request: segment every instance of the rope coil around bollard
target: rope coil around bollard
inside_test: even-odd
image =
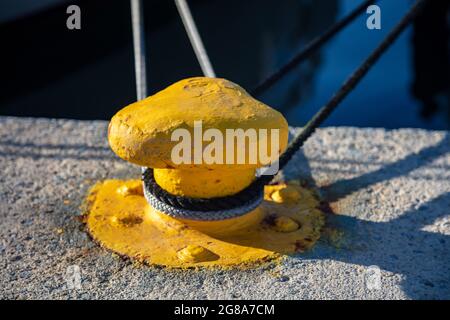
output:
[[[169,193],[160,187],[155,180],[153,174],[153,169],[147,168],[143,173],[144,189],[144,195],[153,208],[166,214],[173,217],[182,218],[193,220],[222,220],[237,217],[249,212],[259,206],[263,199],[263,188],[258,185],[252,185],[238,193],[230,196],[209,199],[203,198],[190,198],[178,196]]]
[[[262,202],[264,186],[272,181],[275,175],[262,175],[257,178],[246,188],[235,194],[229,196],[212,198],[192,198],[173,195],[161,188],[156,182],[153,176],[153,169],[145,168],[142,177],[144,184],[144,193],[147,200],[155,209],[174,217],[196,220],[221,220],[244,215],[258,206]],[[299,135],[291,142],[286,150],[279,158],[279,168],[283,169],[295,154],[315,131],[327,118],[331,113],[358,84],[383,54],[395,41],[398,37],[419,13],[426,0],[417,0],[400,22],[393,28],[382,42],[356,70],[333,96],[307,124]]]

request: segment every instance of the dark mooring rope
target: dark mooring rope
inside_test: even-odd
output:
[[[289,162],[292,157],[303,145],[306,141],[314,132],[327,118],[336,108],[354,89],[383,54],[396,40],[399,36],[418,14],[427,0],[417,0],[408,12],[394,28],[390,32],[381,43],[344,83],[338,91],[333,96],[313,117],[306,125],[302,131],[290,144],[283,154],[279,157],[279,168],[281,169]],[[270,182],[274,176],[260,176],[254,183],[264,184]]]
[[[148,193],[161,202],[175,208],[181,208],[187,210],[200,212],[223,211],[234,209],[240,207],[246,207],[256,202],[263,197],[263,190],[261,186],[257,185],[251,185],[238,193],[228,196],[212,198],[190,198],[173,195],[161,188],[155,180],[154,177],[152,168],[147,168],[143,173],[144,188],[145,188],[144,192]]]
[[[356,19],[361,13],[365,12],[366,8],[378,0],[366,0],[347,16],[329,28],[321,35],[317,37],[310,42],[298,53],[279,69],[265,78],[254,88],[249,92],[254,96],[258,96],[264,92],[297,66],[300,63],[304,61],[343,29],[350,23]]]
[[[398,37],[419,13],[425,2],[430,0],[417,0],[408,12],[394,28],[389,33],[379,46],[375,49],[356,71],[347,79],[342,86],[333,96],[327,104],[325,104],[307,124],[299,135],[291,142],[286,150],[279,158],[279,168],[281,169],[290,161],[293,156],[303,145],[306,141],[331,113],[356,86],[383,54],[395,41]],[[152,189],[157,188],[151,193],[165,203],[188,210],[205,212],[220,209],[229,209],[250,202],[260,193],[266,184],[270,183],[275,175],[263,175],[254,180],[250,186],[236,194],[230,196],[207,199],[180,197],[172,195],[159,187],[153,179],[149,179],[152,174],[152,169],[147,169],[143,176],[145,189]]]

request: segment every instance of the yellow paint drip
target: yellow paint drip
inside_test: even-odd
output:
[[[141,181],[136,180],[136,181],[125,184],[120,187],[116,190],[120,195],[125,196],[138,195],[142,196],[144,195],[143,190],[143,186]]]
[[[188,245],[187,247],[178,251],[177,255],[180,260],[181,261],[189,263],[197,263],[207,261],[213,261],[218,259],[220,257],[215,254],[209,250],[197,245]]]
[[[203,221],[177,220],[155,210],[149,206],[139,190],[140,180],[108,180],[97,183],[91,190],[88,197],[87,227],[93,238],[103,246],[121,255],[130,257],[150,265],[158,265],[177,268],[202,267],[252,265],[270,260],[285,255],[310,249],[318,239],[324,222],[324,217],[321,211],[317,209],[319,202],[310,190],[289,184],[265,186],[265,200],[259,208],[241,217],[220,221],[209,222]],[[301,200],[287,205],[273,201],[272,196],[275,192],[294,186]],[[135,190],[132,192],[123,192],[123,190]]]
[[[293,204],[297,203],[300,199],[301,195],[301,189],[299,186],[295,185],[288,186],[284,185],[286,187],[275,190],[271,195],[271,199],[276,202],[278,203]]]

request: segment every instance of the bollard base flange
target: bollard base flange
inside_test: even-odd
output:
[[[87,198],[86,222],[89,233],[103,247],[146,264],[177,268],[210,267],[254,266],[288,254],[305,251],[311,248],[320,236],[320,231],[324,223],[324,215],[319,209],[319,201],[314,192],[295,183],[266,186],[264,200],[258,208],[241,217],[218,221],[203,221],[177,220],[153,209],[144,198],[140,180],[107,180],[97,183],[90,191]]]

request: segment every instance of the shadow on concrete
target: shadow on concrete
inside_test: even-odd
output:
[[[450,135],[446,134],[442,141],[435,145],[423,149],[416,153],[411,154],[400,160],[386,165],[379,169],[371,172],[354,178],[341,180],[321,188],[321,191],[327,201],[332,202],[336,201],[354,192],[371,185],[405,175],[418,168],[432,161],[438,157],[450,152]]]
[[[97,146],[91,146],[84,144],[50,144],[46,143],[42,144],[32,143],[23,143],[5,140],[7,141],[0,141],[0,157],[25,157],[35,159],[43,158],[61,160],[65,159],[86,160],[110,160],[119,159],[113,153],[109,147]]]
[[[444,193],[431,201],[414,210],[407,211],[399,218],[386,222],[375,222],[363,220],[353,217],[341,215],[330,216],[328,223],[332,226],[344,231],[345,235],[339,250],[324,241],[311,251],[297,258],[304,259],[328,259],[366,266],[376,265],[381,269],[402,275],[402,286],[408,297],[415,299],[437,299],[450,298],[450,263],[450,236],[433,232],[424,231],[422,228],[440,218],[449,214],[450,202],[450,193]]]
[[[441,298],[450,298],[450,236],[424,230],[424,227],[445,216],[450,213],[450,192],[442,194],[423,205],[406,211],[399,217],[386,222],[375,222],[344,215],[328,215],[328,225],[346,232],[340,248],[330,245],[325,238],[311,251],[296,257],[300,259],[328,259],[366,266],[376,265],[381,269],[402,275],[402,286],[408,297],[416,299]],[[395,162],[388,164],[381,168],[354,178],[341,180],[323,187],[321,191],[327,201],[336,201],[350,194],[374,184],[410,174],[414,170],[450,152],[450,137],[448,133],[439,143],[421,150]],[[90,146],[82,144],[48,144],[22,143],[11,141],[0,141],[0,156],[63,159],[67,158],[84,160],[103,159],[112,160],[116,158],[108,147]],[[302,163],[302,178],[314,182],[308,160],[301,150],[296,156],[295,161]]]
[[[375,265],[384,270],[402,275],[402,286],[408,297],[415,299],[450,299],[450,235],[426,231],[422,228],[450,214],[450,193],[446,192],[417,208],[406,211],[399,217],[387,222],[372,222],[341,214],[328,216],[328,226],[344,231],[344,238],[338,247],[330,245],[327,240],[323,240],[311,251],[298,257],[300,259],[331,259],[344,262],[367,266]],[[387,165],[380,169],[355,178],[338,181],[322,188],[322,192],[327,201],[336,201],[356,191],[377,183],[405,175],[437,158],[450,152],[450,135],[447,134],[440,143],[423,149],[419,152],[410,155],[394,163]]]
[[[100,146],[91,146],[84,144],[52,144],[44,143],[46,144],[25,143],[21,143],[8,140],[0,141],[0,146],[5,146],[25,148],[29,147],[33,148],[44,149],[51,149],[64,150],[68,149],[83,150],[89,149],[90,150],[109,151],[112,150],[108,147]]]

